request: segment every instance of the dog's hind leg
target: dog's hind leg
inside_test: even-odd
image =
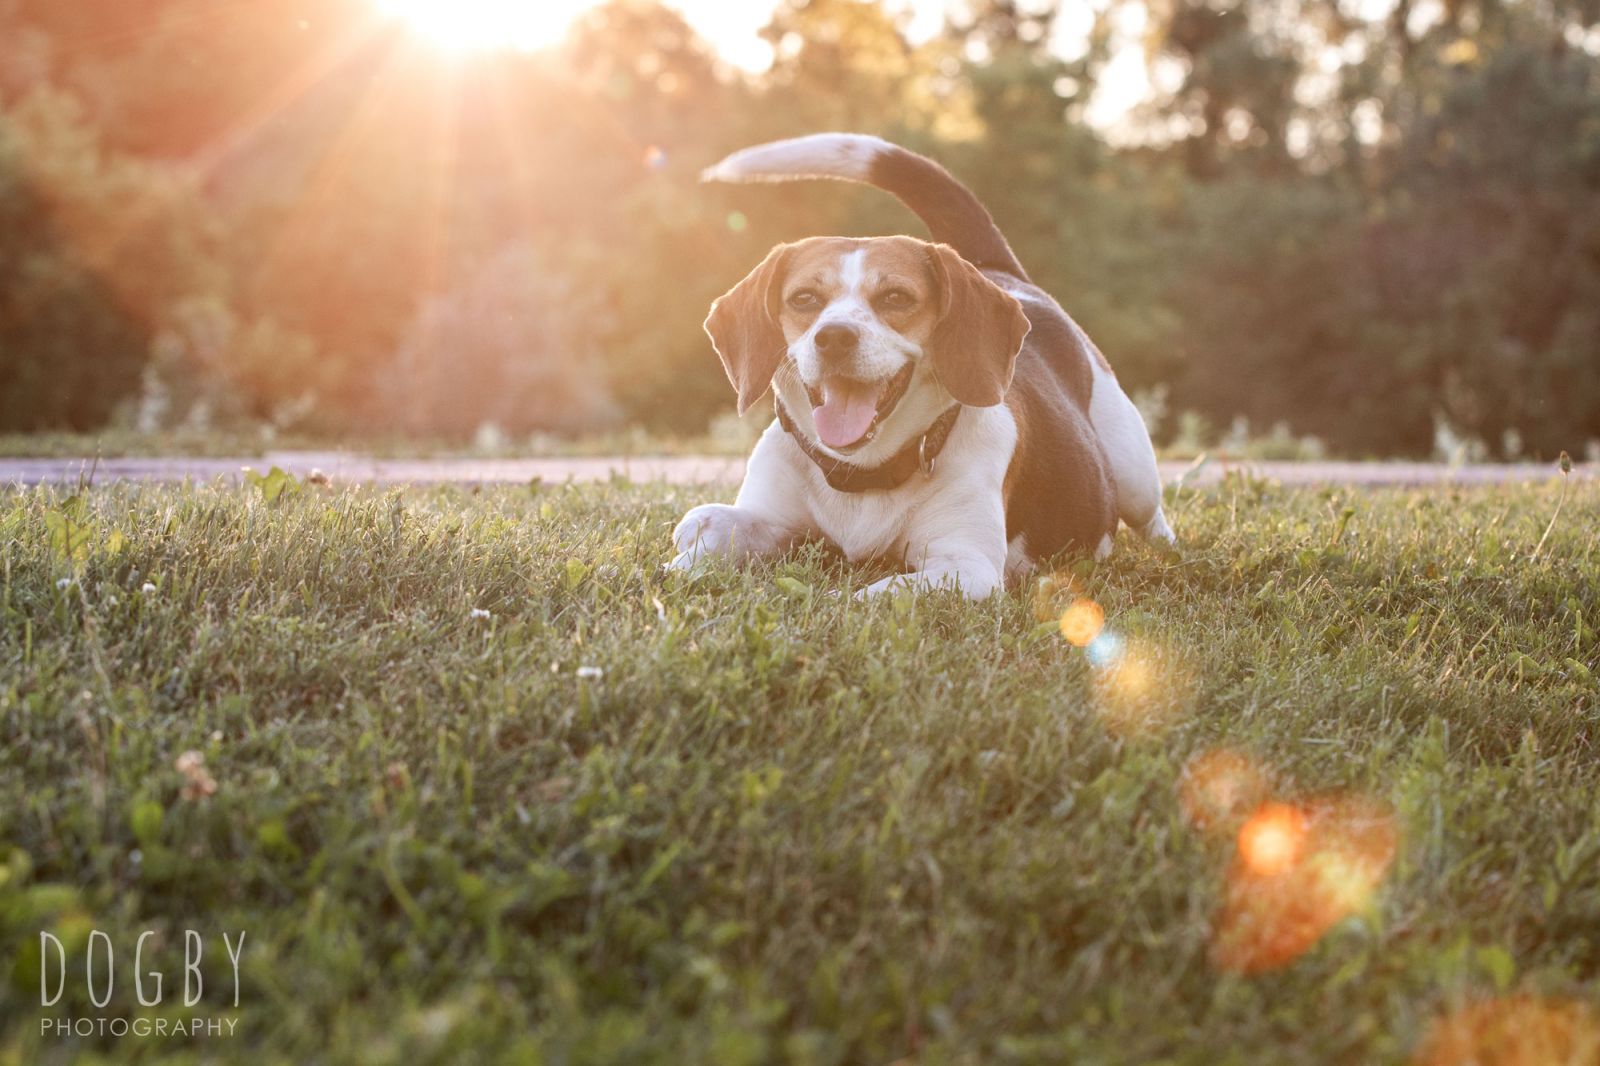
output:
[[[1090,418],[1108,461],[1116,498],[1117,513],[1122,522],[1146,539],[1174,545],[1176,538],[1162,511],[1162,484],[1153,446],[1142,416],[1111,373],[1097,366],[1090,408]]]
[[[1156,512],[1143,528],[1137,530],[1142,537],[1148,540],[1172,545],[1176,545],[1176,535],[1167,521],[1162,510],[1158,507]]]

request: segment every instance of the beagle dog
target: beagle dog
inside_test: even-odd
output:
[[[851,560],[892,559],[905,571],[865,588],[864,595],[898,587],[948,587],[979,600],[1063,550],[1108,555],[1119,519],[1147,538],[1171,544],[1175,538],[1163,514],[1160,477],[1147,429],[1102,354],[1055,300],[1033,284],[978,198],[936,163],[874,136],[827,133],[768,143],[736,152],[705,172],[704,180],[739,182],[832,178],[872,184],[898,197],[926,223],[934,239],[817,237],[778,246],[749,275],[713,304],[705,326],[745,412],[771,386],[778,416],[755,445],[736,503],[697,505],[675,527],[673,569],[689,569],[708,557],[752,558],[779,555],[804,540],[823,538]]]

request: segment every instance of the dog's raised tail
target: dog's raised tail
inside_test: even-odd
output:
[[[904,203],[926,224],[934,240],[949,245],[970,262],[981,268],[1002,270],[1024,279],[1028,277],[986,209],[973,193],[936,162],[875,136],[849,133],[821,133],[767,143],[739,150],[702,172],[702,181],[745,182],[833,179],[865,183],[887,191]]]

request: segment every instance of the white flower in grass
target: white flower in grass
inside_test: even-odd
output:
[[[605,672],[602,667],[591,665],[582,665],[577,668],[576,673],[577,678],[585,680],[598,680],[602,678]]]
[[[151,595],[157,592],[157,586],[150,582],[145,582],[141,587],[140,592],[145,595]]]
[[[174,764],[175,768],[186,779],[181,794],[186,801],[195,802],[205,799],[216,793],[218,787],[217,783],[205,766],[203,755],[197,750],[188,750],[179,755]]]
[[[57,589],[64,591],[69,588],[74,584],[74,579],[69,577],[60,578],[56,583]]]
[[[472,608],[470,612],[470,618],[477,620],[487,620],[491,618],[491,612],[486,609],[478,608]]]

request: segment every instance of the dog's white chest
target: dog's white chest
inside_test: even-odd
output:
[[[842,493],[828,488],[820,477],[811,501],[813,518],[824,536],[835,545],[854,563],[882,557],[897,559],[904,553],[905,536],[911,516],[929,491],[933,481],[920,473],[899,488],[884,492]]]

